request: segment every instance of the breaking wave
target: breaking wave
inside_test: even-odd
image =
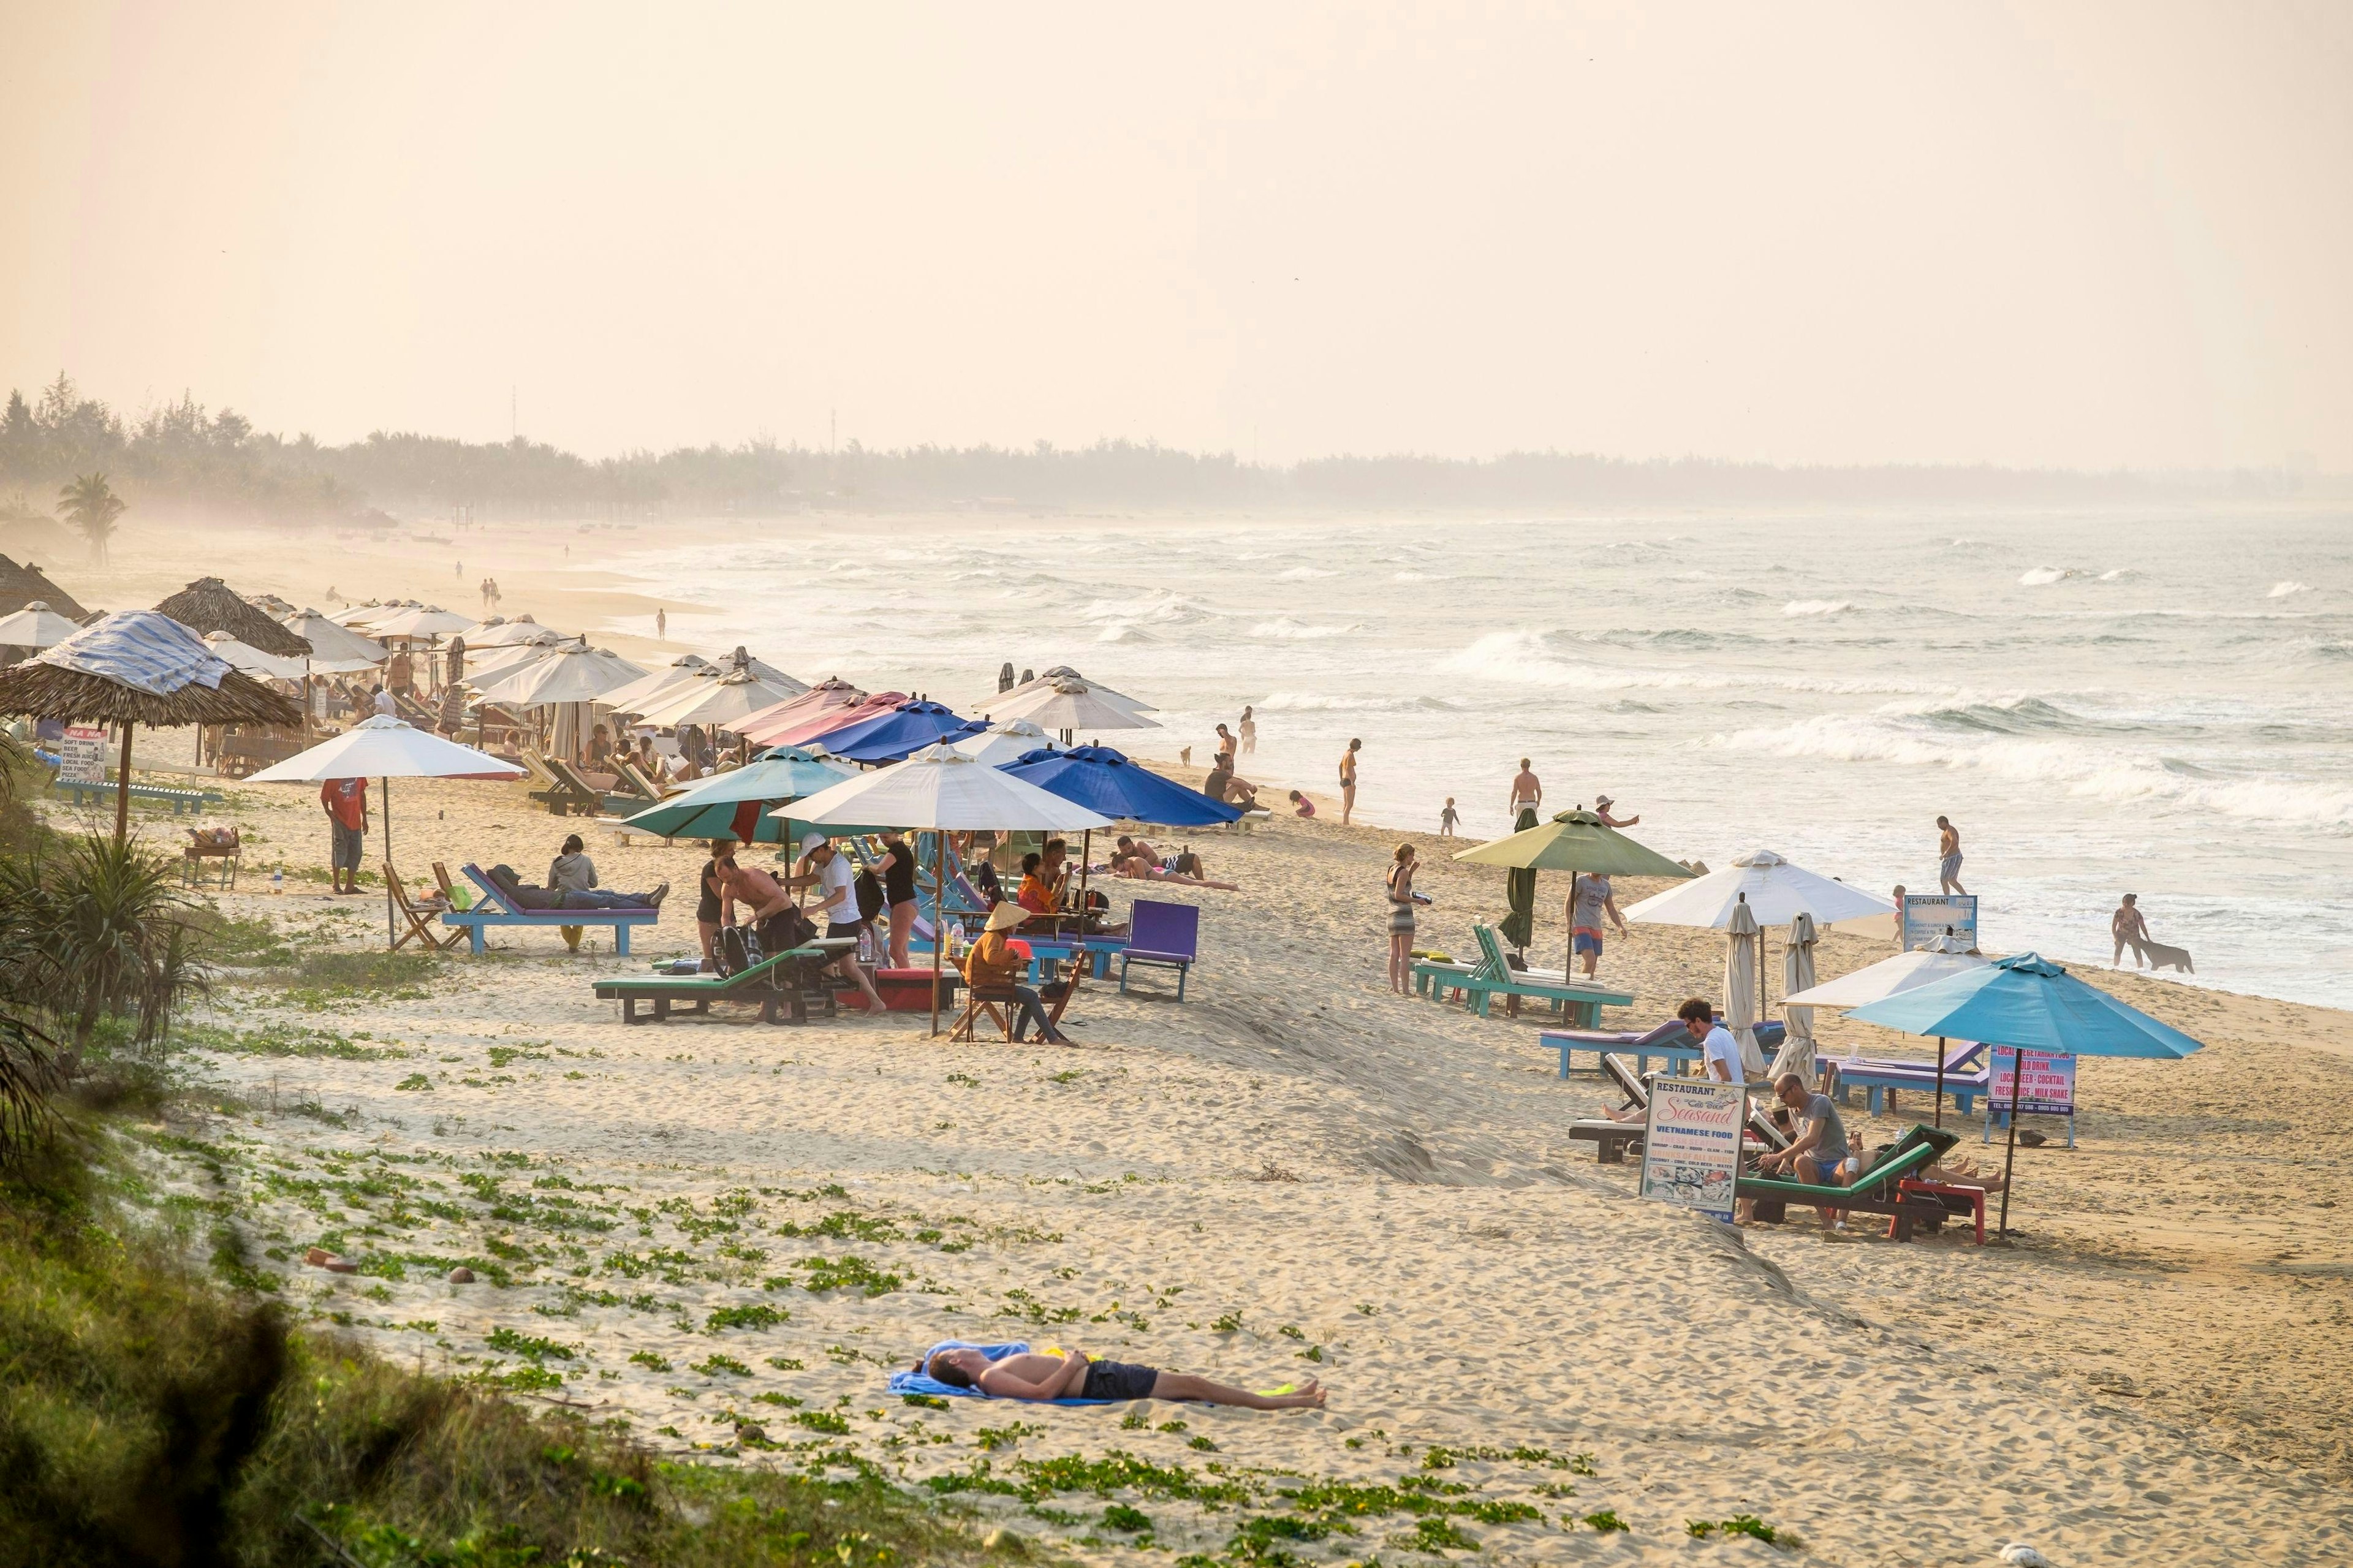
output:
[[[2275,583],[2266,594],[2266,597],[2272,599],[2283,599],[2300,594],[2313,592],[2310,585],[2298,581],[2286,580]]]
[[[1842,600],[1805,599],[1791,601],[1784,605],[1781,614],[1786,617],[1832,616],[1846,613],[1855,607],[1851,602]]]

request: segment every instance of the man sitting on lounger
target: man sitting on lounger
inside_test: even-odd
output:
[[[1847,1155],[1848,1139],[1834,1102],[1826,1095],[1810,1090],[1801,1074],[1787,1072],[1775,1081],[1777,1097],[1801,1121],[1800,1131],[1787,1149],[1759,1155],[1759,1173],[1770,1174],[1778,1171],[1793,1171],[1802,1183],[1826,1186],[1838,1184],[1838,1167]],[[1817,1211],[1825,1230],[1837,1228],[1841,1210],[1819,1205]]]
[[[1322,1407],[1326,1395],[1314,1378],[1289,1392],[1266,1395],[1219,1384],[1198,1375],[1166,1372],[1138,1364],[1094,1359],[1077,1350],[1059,1355],[1034,1352],[1018,1352],[992,1362],[977,1348],[942,1349],[916,1365],[916,1370],[955,1388],[974,1388],[992,1397],[1035,1401],[1071,1398],[1121,1401],[1153,1398],[1175,1401],[1189,1400],[1262,1410]]]

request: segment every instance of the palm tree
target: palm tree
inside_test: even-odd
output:
[[[80,476],[59,491],[65,519],[82,533],[90,545],[92,563],[102,567],[109,563],[109,543],[118,521],[128,507],[111,490],[103,472]]]

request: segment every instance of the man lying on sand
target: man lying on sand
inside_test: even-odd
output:
[[[1323,1406],[1326,1394],[1314,1378],[1292,1392],[1267,1395],[1227,1385],[1197,1375],[1165,1372],[1138,1364],[1092,1359],[1075,1350],[1060,1355],[1033,1352],[1018,1352],[992,1362],[977,1348],[939,1350],[914,1369],[953,1387],[972,1387],[989,1396],[1046,1402],[1065,1397],[1119,1401],[1150,1398],[1195,1401],[1266,1410]]]

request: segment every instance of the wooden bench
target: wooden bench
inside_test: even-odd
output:
[[[170,805],[174,815],[199,813],[208,805],[223,804],[226,797],[217,792],[132,783],[127,791],[132,800]],[[102,804],[113,800],[119,788],[115,782],[95,783],[58,780],[54,789],[69,795],[77,808],[94,799]]]
[[[856,944],[853,939],[823,939],[776,954],[733,975],[660,974],[599,979],[593,983],[594,994],[600,1000],[619,1000],[625,1024],[668,1021],[676,1006],[707,1016],[712,1001],[733,1001],[758,1005],[762,1023],[778,1023],[780,1011],[793,1024],[806,1023],[811,1000],[815,999],[827,1017],[836,1014],[835,993],[817,981],[822,966]],[[637,1009],[639,1003],[651,1003],[651,1018],[639,1019]]]
[[[222,738],[217,753],[218,771],[224,775],[241,779],[261,769],[296,755],[305,749],[302,741],[274,736],[229,733]]]

